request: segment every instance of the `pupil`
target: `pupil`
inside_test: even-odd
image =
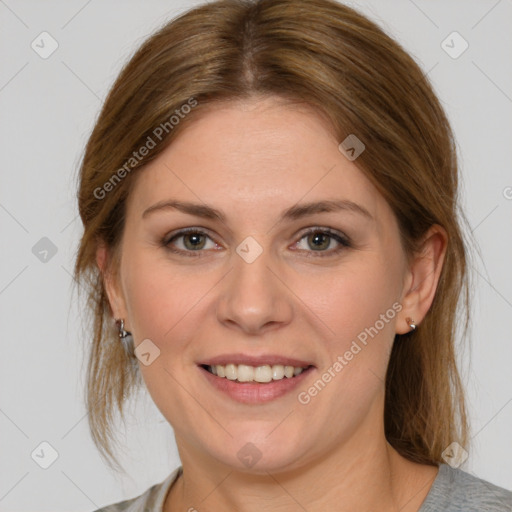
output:
[[[323,248],[327,247],[329,243],[329,239],[328,238],[325,234],[320,233],[316,233],[312,235],[309,238],[315,241],[314,244],[316,248]],[[316,242],[320,240],[320,243],[322,238],[324,241],[324,243],[327,239],[327,244],[323,243],[324,244],[317,245]]]
[[[193,248],[197,248],[200,244],[201,246],[201,240],[199,239],[203,236],[199,234],[190,234],[185,237],[185,241],[191,241],[191,247]]]

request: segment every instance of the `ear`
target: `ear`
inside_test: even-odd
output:
[[[109,255],[108,249],[104,243],[100,241],[98,244],[96,251],[96,263],[102,275],[105,289],[108,299],[112,315],[116,319],[121,318],[125,320],[125,329],[130,330],[127,326],[127,311],[123,295],[120,290],[120,286],[108,265]]]
[[[444,261],[448,240],[448,236],[444,228],[438,225],[433,225],[424,236],[417,252],[412,256],[404,283],[402,299],[402,308],[396,326],[396,334],[404,334],[411,331],[410,322],[419,325],[427,313],[433,301]]]

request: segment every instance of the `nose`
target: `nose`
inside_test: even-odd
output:
[[[218,321],[230,328],[238,329],[244,333],[253,335],[280,328],[290,323],[293,316],[293,308],[292,295],[284,283],[278,269],[278,262],[273,260],[268,250],[264,250],[253,262],[249,263],[236,253],[233,256],[233,268],[224,279],[218,300],[217,313]]]

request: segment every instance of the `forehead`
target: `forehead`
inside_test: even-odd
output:
[[[272,98],[217,104],[200,113],[156,159],[140,172],[129,200],[131,210],[143,211],[152,204],[170,198],[179,198],[221,207],[224,211],[235,211],[262,216],[299,202],[338,198],[363,203],[373,216],[378,216],[387,205],[382,197],[361,170],[338,150],[339,144],[328,121],[308,106],[284,104]]]

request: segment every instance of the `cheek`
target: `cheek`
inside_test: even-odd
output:
[[[173,336],[176,327],[193,305],[194,298],[200,291],[197,287],[193,286],[187,278],[180,274],[180,269],[172,268],[162,259],[145,257],[141,250],[140,254],[133,251],[125,266],[125,287],[128,313],[133,327],[132,331],[136,345],[146,338],[150,339],[162,350],[164,349],[165,341]]]
[[[148,338],[157,348],[150,348],[158,354],[147,366],[139,361],[139,368],[148,391],[157,407],[174,427],[177,415],[186,426],[194,421],[194,415],[200,413],[190,406],[190,395],[182,389],[189,386],[184,377],[190,369],[190,357],[186,358],[193,335],[198,328],[199,318],[205,315],[201,308],[204,303],[201,299],[212,285],[209,281],[174,268],[171,270],[169,265],[153,259],[151,263],[144,264],[143,258],[132,258],[127,270],[126,291],[129,298],[128,311],[133,326],[132,331],[136,347]]]
[[[223,274],[212,270],[200,270],[191,266],[172,265],[164,256],[156,256],[148,251],[145,255],[141,250],[140,254],[133,253],[130,260],[126,265],[126,290],[128,312],[136,346],[146,339],[150,339],[158,348],[162,356],[158,366],[164,365],[168,370],[179,374],[189,366],[193,346],[202,327],[207,322],[215,322],[215,305],[212,301],[216,284]],[[141,368],[150,378],[152,367]]]
[[[398,269],[383,261],[374,254],[363,254],[345,266],[341,266],[335,271],[309,278],[297,283],[297,294],[317,316],[327,339],[332,340],[336,350],[342,350],[361,333],[377,324],[379,335],[388,336],[395,332],[393,327],[396,311],[392,307],[399,297],[398,277]],[[385,315],[385,321],[381,321],[381,315]]]

